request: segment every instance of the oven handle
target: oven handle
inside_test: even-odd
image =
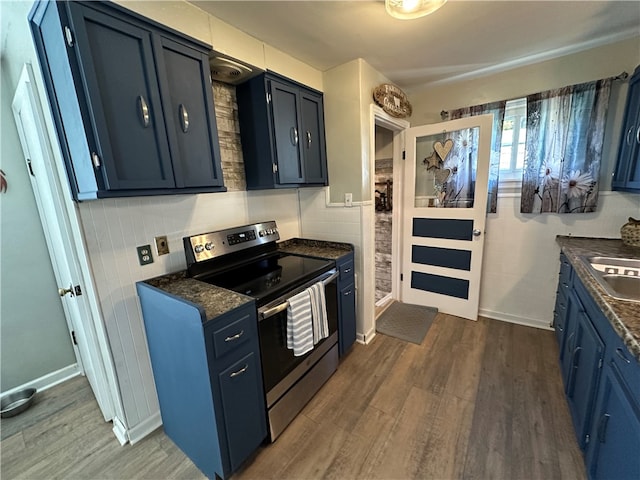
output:
[[[286,299],[285,301],[275,306],[263,311],[258,310],[260,320],[263,320],[282,312],[288,308],[289,303]],[[339,273],[340,272],[336,271],[330,276],[322,280],[323,284],[326,285],[330,283],[338,277]]]

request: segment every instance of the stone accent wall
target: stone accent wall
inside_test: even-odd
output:
[[[375,240],[375,268],[376,287],[375,298],[376,302],[390,294],[392,289],[391,278],[392,229],[392,211],[376,211]],[[387,180],[393,181],[393,164],[392,159],[376,159],[375,164],[375,174],[376,190],[385,191]],[[393,188],[391,188],[390,197],[391,206],[393,206]]]
[[[222,168],[224,184],[229,191],[246,191],[246,183],[242,151],[235,86],[213,82],[213,93],[220,147]]]

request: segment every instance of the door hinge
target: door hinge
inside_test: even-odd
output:
[[[64,26],[64,34],[66,42],[69,47],[73,47],[74,45],[74,41],[73,34],[71,30],[68,26]]]
[[[405,160],[406,158],[406,152],[407,151],[403,150],[402,155],[402,160]]]
[[[588,433],[585,437],[585,444],[588,444],[590,440],[590,436]]]
[[[31,176],[35,177],[35,176],[32,165],[32,161],[29,159],[27,159],[27,164],[29,172]]]
[[[78,345],[77,339],[76,336],[75,331],[71,331],[71,335],[72,339],[74,345]]]
[[[403,275],[401,272],[400,277],[400,281],[403,281]]]
[[[603,359],[604,358],[600,357],[598,365],[598,369],[601,369],[603,365]]]
[[[99,168],[101,165],[101,160],[97,153],[93,152],[91,154],[91,159],[93,164],[95,168]]]

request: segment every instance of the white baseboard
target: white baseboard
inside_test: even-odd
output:
[[[112,419],[113,425],[112,431],[118,440],[121,446],[124,446],[129,441],[127,435],[127,430],[125,426],[117,416]]]
[[[360,333],[357,333],[356,337],[356,341],[359,343],[364,344],[368,344],[372,341],[376,334],[375,326],[368,331],[368,332],[364,334]]]
[[[162,422],[160,412],[158,411],[132,428],[129,429],[126,433],[130,443],[134,444],[142,439],[154,431],[162,425]]]
[[[545,330],[554,330],[547,322],[540,320],[498,312],[483,309],[479,309],[479,315],[492,319],[521,325],[528,326]]]
[[[379,307],[384,305],[391,301],[393,298],[391,292],[384,297],[377,301],[375,304],[376,307]]]
[[[5,392],[2,392],[2,395],[9,394],[28,388],[34,388],[38,391],[43,391],[81,374],[78,363],[73,364],[21,385],[13,388]]]

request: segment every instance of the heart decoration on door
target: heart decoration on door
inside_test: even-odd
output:
[[[434,177],[436,185],[444,185],[450,177],[452,172],[451,169],[447,168],[448,169],[439,169],[434,172]]]
[[[434,149],[442,161],[444,162],[446,158],[450,152],[453,147],[453,140],[447,139],[443,144],[438,141],[434,143]]]

